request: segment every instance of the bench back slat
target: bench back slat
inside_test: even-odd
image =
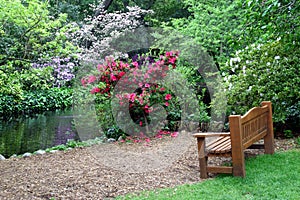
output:
[[[273,133],[272,117],[272,113],[271,102],[263,102],[261,107],[255,107],[251,109],[244,115],[243,116],[239,115],[231,115],[230,118],[231,123],[234,124],[239,127],[240,132],[236,131],[231,131],[231,137],[240,138],[242,145],[242,149],[247,149],[249,147],[254,143],[268,135],[271,135],[270,138],[272,137]]]
[[[267,105],[260,107],[255,107],[250,110],[244,115],[241,118],[242,140],[243,148],[245,149],[247,148],[262,138],[266,135],[267,135],[268,124],[267,122],[269,113],[269,109]]]

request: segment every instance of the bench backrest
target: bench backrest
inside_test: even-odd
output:
[[[268,134],[273,132],[272,111],[271,102],[262,102],[262,107],[255,107],[251,109],[243,116],[239,115],[232,115],[229,117],[230,121],[230,125],[231,139],[236,145],[241,145],[244,150],[254,143],[263,138]]]

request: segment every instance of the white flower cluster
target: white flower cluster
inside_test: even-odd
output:
[[[76,44],[82,49],[80,57],[83,59],[88,60],[95,58],[100,58],[99,54],[100,55],[109,55],[112,53],[117,52],[112,48],[111,42],[116,38],[123,32],[130,30],[133,30],[141,26],[142,24],[141,16],[152,13],[153,11],[144,10],[138,7],[128,7],[128,12],[120,12],[108,13],[100,6],[95,8],[94,12],[95,16],[88,17],[84,20],[85,24],[76,32],[72,34],[73,42]]]

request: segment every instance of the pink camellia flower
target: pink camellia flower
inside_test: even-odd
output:
[[[171,94],[168,94],[165,96],[165,100],[170,100],[172,98]]]
[[[160,87],[160,91],[163,91],[161,92],[165,91],[165,88],[162,87],[161,89]]]
[[[97,67],[98,71],[102,72],[106,70],[106,66],[102,65],[98,65]]]
[[[139,143],[141,141],[137,139],[134,139],[133,142],[135,143]]]
[[[125,72],[121,71],[119,74],[120,77],[123,77],[125,74]]]
[[[116,81],[117,80],[116,76],[113,75],[115,74],[111,74],[110,77],[112,81]]]
[[[165,102],[165,106],[167,106],[168,108],[169,104],[168,102],[167,102]]]
[[[154,137],[161,139],[162,137],[162,135],[160,134],[158,134]]]
[[[171,55],[174,53],[170,52],[166,52],[165,56],[166,54],[166,58],[167,57],[173,56]]]
[[[168,60],[170,62],[168,63],[175,64],[176,60],[176,59],[177,58],[173,57]]]
[[[178,132],[173,132],[172,134],[171,132],[171,137],[177,137],[178,136]]]
[[[99,93],[100,92],[100,88],[96,87],[94,88],[89,92],[92,94]]]
[[[96,77],[94,76],[89,76],[88,82],[89,84],[94,82],[96,79]]]
[[[151,141],[150,138],[146,138],[145,141],[148,143]]]
[[[150,88],[150,84],[146,83],[145,86],[146,88]]]
[[[142,128],[143,125],[143,122],[141,121],[140,120],[139,124]]]
[[[133,102],[135,101],[136,94],[135,93],[131,93],[129,96],[130,101]]]
[[[163,131],[163,134],[166,135],[170,134],[170,131]]]
[[[82,85],[85,87],[86,87],[86,81],[83,77],[81,80]]]
[[[138,62],[134,61],[136,62],[132,62],[132,65],[137,68],[138,66]]]

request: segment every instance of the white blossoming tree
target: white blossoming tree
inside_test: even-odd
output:
[[[116,53],[111,44],[112,40],[116,38],[123,32],[130,30],[136,29],[144,24],[143,20],[143,16],[152,12],[150,11],[144,10],[136,6],[134,7],[128,7],[128,12],[115,12],[111,13],[107,12],[107,8],[106,4],[100,4],[94,8],[94,15],[85,18],[84,23],[80,29],[74,33],[72,33],[72,37],[74,38],[73,42],[77,44],[81,49],[80,57],[84,60],[91,60],[104,58],[105,56]]]

